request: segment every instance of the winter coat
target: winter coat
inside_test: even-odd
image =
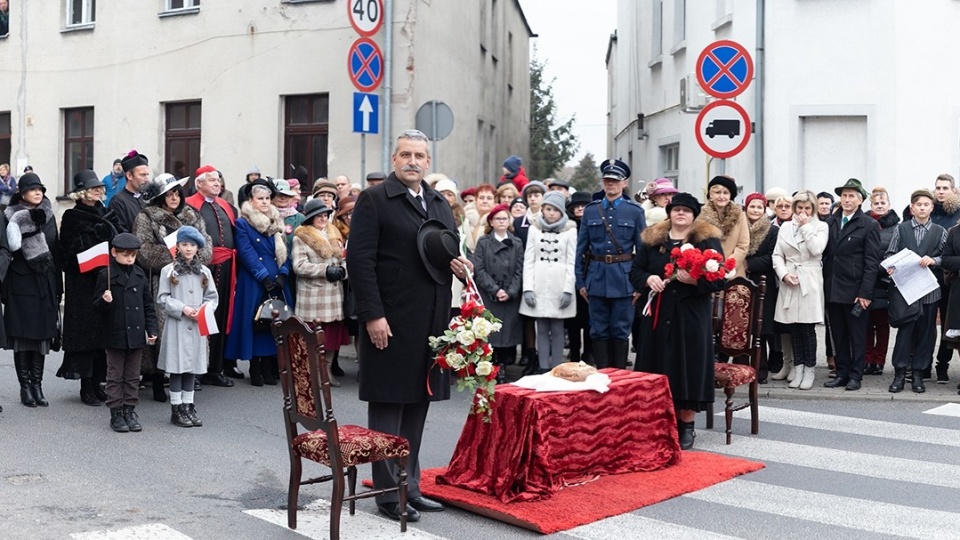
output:
[[[343,240],[337,228],[332,224],[327,224],[325,237],[318,229],[310,225],[302,225],[294,232],[292,259],[292,270],[296,274],[297,300],[296,313],[305,322],[330,322],[344,320],[343,304],[344,292],[344,281],[329,282],[325,276],[328,266],[343,266]]]
[[[283,218],[284,228],[284,236],[288,251],[292,253],[292,245],[295,231],[305,222],[305,215],[299,212],[298,212]],[[330,222],[332,225],[332,218]]]
[[[9,249],[6,234],[0,234],[0,291],[3,290],[2,284],[6,279],[10,263],[12,262],[12,256]],[[0,348],[7,348],[7,339],[5,326],[2,322],[3,312],[2,303],[0,303]],[[5,231],[7,223],[5,215],[0,211],[0,231]]]
[[[275,343],[270,331],[255,331],[253,326],[256,313],[269,296],[282,297],[291,308],[295,308],[288,283],[283,284],[282,292],[268,292],[263,283],[268,278],[275,281],[281,274],[285,279],[291,274],[291,265],[283,236],[283,223],[276,209],[271,206],[268,215],[258,211],[248,201],[242,204],[241,217],[236,220],[234,236],[239,268],[234,299],[234,313],[224,353],[224,358],[248,360],[255,357],[276,355]]]
[[[852,305],[857,297],[872,301],[883,252],[880,248],[880,227],[876,220],[869,217],[858,208],[850,217],[847,225],[842,227],[842,212],[835,213],[827,221],[829,236],[828,244],[823,256],[823,275],[825,300],[829,302]]]
[[[157,359],[157,369],[172,374],[184,373],[203,374],[207,372],[208,352],[207,336],[200,336],[198,321],[184,316],[183,310],[186,305],[197,309],[204,304],[209,304],[208,309],[211,313],[216,310],[219,301],[215,283],[209,269],[205,266],[200,266],[202,274],[186,273],[178,275],[175,271],[175,264],[171,263],[162,268],[159,274],[159,292],[157,298],[160,318],[165,319],[163,340],[161,342]],[[175,280],[170,279],[176,274]]]
[[[878,218],[872,211],[868,211],[867,215],[878,221],[880,228],[880,245],[881,263],[892,239],[894,231],[896,227],[900,222],[900,218],[895,211],[891,209],[883,216]],[[875,283],[873,300],[868,308],[872,310],[887,309],[889,306],[889,292],[892,282],[883,266],[878,268],[878,276]]]
[[[97,271],[80,273],[77,255],[103,242],[112,240],[122,229],[114,212],[108,209],[99,201],[92,207],[78,201],[74,207],[65,211],[62,217],[61,227],[60,246],[63,263],[65,286],[62,337],[63,350],[67,352],[75,352],[103,350],[101,326],[90,323],[99,317],[94,310],[91,299],[96,289]]]
[[[523,336],[521,320],[519,314],[521,304],[522,282],[522,275],[524,264],[524,251],[521,240],[508,231],[507,238],[500,242],[492,232],[481,237],[478,242],[475,251],[469,256],[474,265],[474,278],[485,306],[502,322],[501,331],[490,335],[490,344],[494,347],[502,347],[515,346],[521,343]],[[502,288],[510,297],[505,303],[496,299],[496,292]]]
[[[641,203],[642,208],[645,210],[645,215],[647,226],[651,226],[666,220],[668,216],[665,209],[654,204],[652,200],[648,199]]]
[[[520,314],[536,318],[566,319],[576,316],[576,303],[572,299],[576,294],[574,273],[575,267],[577,232],[576,222],[569,219],[559,232],[547,232],[543,230],[541,222],[538,218],[531,225],[524,255],[523,268],[523,291],[532,291],[537,299],[533,308],[521,301]],[[564,293],[571,293],[571,302],[561,310],[559,303]]]
[[[640,320],[641,332],[635,370],[663,374],[668,377],[675,406],[680,409],[703,410],[714,401],[714,343],[712,317],[712,294],[724,288],[725,280],[710,282],[701,277],[694,286],[675,280],[669,282],[663,292],[654,297],[652,306],[656,311],[656,328],[653,316],[645,316]],[[652,275],[663,277],[665,265],[671,261],[671,249],[687,242],[702,250],[708,249],[721,250],[720,230],[707,222],[697,220],[684,240],[672,241],[669,236],[671,225],[669,219],[644,230],[630,277],[633,287],[645,294],[638,302],[646,302],[650,290],[647,286],[647,279]]]
[[[728,203],[727,210],[722,219],[711,201],[706,201],[697,220],[705,221],[719,228],[721,232],[721,241],[725,258],[733,257],[737,262],[736,277],[745,276],[746,270],[744,262],[750,241],[749,224],[745,213],[740,205],[732,201]]]
[[[829,233],[827,224],[812,217],[809,222],[798,229],[792,220],[784,223],[780,228],[773,256],[773,266],[780,284],[774,320],[782,324],[805,323],[822,323],[824,319],[824,301],[822,257],[828,243]],[[782,281],[788,273],[799,276],[799,286],[792,286]]]
[[[745,260],[746,274],[754,283],[759,284],[761,275],[766,278],[766,287],[764,303],[762,311],[763,321],[761,335],[772,335],[774,331],[774,316],[779,287],[779,281],[773,268],[772,256],[778,237],[779,228],[767,219],[762,217],[750,225],[750,242]]]
[[[520,166],[518,171],[512,178],[502,175],[498,183],[498,188],[508,182],[513,183],[518,192],[522,192],[523,189],[529,182],[524,166]]]
[[[413,403],[450,398],[450,372],[436,367],[427,338],[442,334],[448,327],[450,319],[451,291],[450,283],[438,283],[429,274],[417,247],[417,231],[426,219],[438,219],[451,231],[456,231],[456,224],[448,202],[442,195],[422,182],[421,188],[427,211],[410,194],[406,187],[392,172],[383,183],[361,192],[354,207],[347,258],[351,286],[355,294],[359,327],[358,345],[360,362],[360,379],[359,398],[364,401],[395,403]],[[385,317],[393,333],[385,349],[377,349],[371,341],[365,322]],[[443,275],[450,276],[449,269],[442,269]]]
[[[514,233],[521,241],[525,249],[528,238],[529,229],[532,223],[538,219],[541,214],[541,212],[533,213],[529,208],[524,215],[518,218],[515,218],[513,223]]]
[[[100,315],[103,334],[103,348],[108,349],[131,350],[145,348],[147,335],[156,336],[159,332],[153,297],[150,293],[147,278],[142,268],[134,264],[125,269],[114,260],[111,260],[109,272],[110,279],[109,285],[113,298],[109,304],[102,297],[108,286],[107,279],[108,271],[105,267],[98,272],[96,287],[92,300],[96,310]]]
[[[6,208],[5,213],[7,220],[6,234],[9,250],[14,255],[2,285],[2,296],[6,306],[4,317],[5,328],[8,339],[19,338],[33,340],[53,339],[58,333],[58,316],[61,298],[63,293],[62,262],[57,225],[50,200],[45,197],[37,207],[31,210],[22,202]]]
[[[960,329],[960,286],[957,286],[956,276],[960,273],[960,227],[955,227],[950,229],[941,256],[941,268],[945,271],[950,273],[954,276],[949,292],[947,315],[947,322],[941,326],[943,330],[952,329]]]

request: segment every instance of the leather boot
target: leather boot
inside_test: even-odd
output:
[[[91,379],[91,388],[94,395],[101,403],[105,403],[108,398],[103,387],[101,385],[99,381],[95,379]]]
[[[795,375],[787,387],[792,388],[799,388],[802,382],[806,369],[813,369],[809,368],[802,364],[799,366],[795,366]]]
[[[340,377],[344,376],[345,373],[339,364],[339,350],[333,353],[333,357],[330,363],[330,372],[333,376]],[[339,386],[339,382],[337,385],[334,385],[331,379],[331,385],[334,386]]]
[[[30,357],[28,352],[14,352],[14,358],[15,368],[20,388],[20,398],[23,405],[30,407],[36,407],[37,403],[33,393],[33,389],[30,383]]]
[[[906,376],[906,368],[895,368],[894,378],[888,389],[892,393],[899,393],[904,389]],[[921,383],[922,385],[922,378]]]
[[[773,374],[769,376],[770,379],[775,380],[786,380],[788,376],[792,370],[793,366],[787,364],[785,361],[781,360],[782,366],[780,370]]]
[[[609,344],[610,342],[606,340],[594,340],[592,346],[593,358],[597,369],[601,369],[611,367],[610,362]]]
[[[261,369],[263,381],[264,384],[273,386],[277,384],[277,380],[275,375],[276,371],[277,357],[263,357],[261,361]]]
[[[80,385],[80,397],[83,404],[91,406],[99,406],[102,404],[93,391],[93,387],[94,383],[92,378],[81,378]]]
[[[123,415],[123,407],[115,407],[110,409],[111,413],[111,419],[110,423],[111,429],[116,432],[123,433],[130,431]]]
[[[138,416],[133,405],[124,405],[122,408],[122,412],[123,418],[131,432],[138,432],[142,430],[142,427],[138,420]]]
[[[158,402],[165,403],[168,399],[164,386],[164,373],[159,371],[151,375],[152,385],[153,399]]]
[[[341,387],[341,383],[335,376],[333,369],[333,364],[327,363],[328,374],[329,382],[332,387]]]
[[[176,405],[171,405],[171,423],[176,426],[181,427],[193,427],[193,423],[187,415],[183,404],[178,404]]]
[[[249,372],[251,385],[258,387],[264,386],[264,379],[262,366],[263,364],[261,357],[255,357],[250,360],[250,368]]]
[[[33,392],[33,396],[38,406],[45,407],[50,406],[43,394],[42,385],[45,358],[41,354],[34,352],[30,364],[30,382]]]
[[[195,405],[193,402],[188,404],[182,404],[181,407],[183,408],[184,412],[194,427],[201,427],[203,424],[196,411]]]
[[[923,374],[922,370],[913,370],[912,392],[917,393],[925,393],[925,387],[923,381]]]
[[[800,378],[801,381],[798,387],[801,390],[810,390],[814,384],[815,376],[815,368],[811,366],[805,366],[802,378]]]
[[[626,369],[627,365],[629,349],[629,341],[625,340],[614,340],[610,342],[610,352],[609,363],[611,367],[622,369]]]
[[[678,431],[680,447],[683,450],[690,450],[694,445],[696,435],[694,427],[694,422],[686,422],[678,421]]]

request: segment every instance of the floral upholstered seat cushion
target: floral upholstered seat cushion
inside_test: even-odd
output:
[[[380,461],[385,459],[405,457],[409,455],[410,450],[408,441],[404,438],[375,431],[356,425],[339,426],[340,450],[345,467]],[[330,466],[330,459],[326,433],[320,430],[300,434],[294,440],[294,447],[300,456],[325,465]]]
[[[715,388],[726,388],[740,386],[751,382],[756,379],[756,373],[752,367],[744,365],[723,363],[715,363]]]

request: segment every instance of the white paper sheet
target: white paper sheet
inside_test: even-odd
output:
[[[882,261],[881,266],[886,269],[895,268],[895,272],[891,277],[906,302],[912,304],[940,286],[930,269],[920,266],[920,256],[905,247],[899,252]]]

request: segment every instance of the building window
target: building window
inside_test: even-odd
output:
[[[95,23],[96,0],[66,0],[66,26],[89,25]]]
[[[178,178],[189,177],[200,165],[201,123],[201,101],[188,102],[166,103],[165,108],[165,128],[164,169]]]
[[[662,58],[662,50],[663,4],[662,0],[654,0],[652,3],[653,14],[652,15],[652,29],[651,34],[652,38],[651,51],[651,57],[650,64],[655,64],[660,62]],[[653,67],[651,65],[647,67]]]
[[[194,8],[199,8],[200,4],[200,0],[165,0],[166,5],[165,8],[167,11],[174,10]]]
[[[11,126],[10,121],[11,117],[10,112],[0,112],[0,163],[9,163],[12,151],[11,134]]]
[[[0,38],[6,37],[8,34],[10,22],[9,17],[10,15],[9,2],[5,0],[0,3],[0,25]]]
[[[674,34],[673,41],[675,47],[685,42],[686,18],[686,0],[675,0],[674,27]]]
[[[313,182],[318,178],[327,176],[327,158],[329,123],[329,96],[325,93],[308,95],[288,96],[285,101],[284,144],[284,165],[292,168],[288,171],[281,171],[281,176],[305,176],[307,184],[301,187],[306,194],[312,191]]]
[[[679,175],[679,143],[667,145],[661,147],[662,163],[662,176],[669,178],[675,183]]]
[[[86,108],[64,109],[64,193],[69,193],[72,189],[72,178],[78,172],[85,169],[92,169],[94,156],[94,110],[91,106]]]

